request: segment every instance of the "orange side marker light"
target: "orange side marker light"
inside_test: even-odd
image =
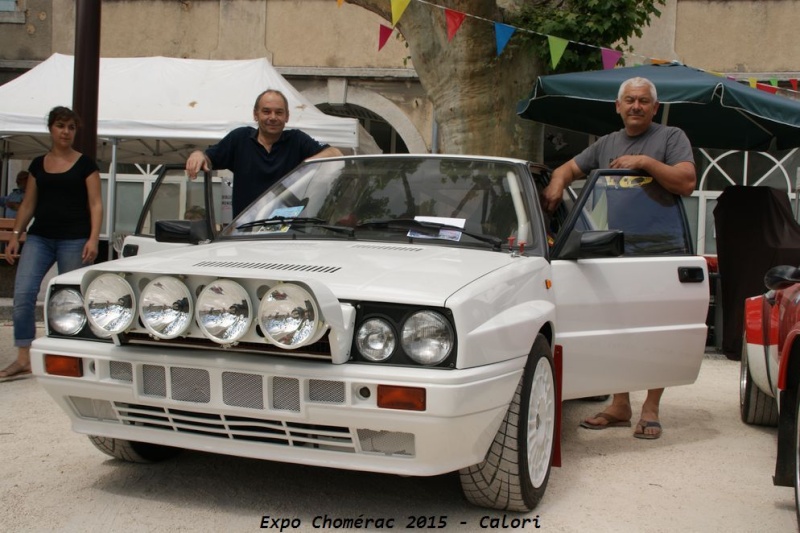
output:
[[[422,411],[426,411],[426,390],[423,388],[399,386],[378,385],[377,390],[377,404],[380,408]]]
[[[44,365],[45,363],[45,372],[48,374],[69,377],[83,377],[83,370],[82,359],[74,357],[50,354],[45,354]]]

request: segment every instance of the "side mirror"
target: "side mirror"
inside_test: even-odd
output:
[[[160,220],[155,222],[155,240],[158,242],[175,243],[196,244],[211,239],[211,235],[208,234],[208,223],[204,220]]]
[[[796,283],[800,283],[800,269],[792,266],[782,265],[780,266],[776,266],[768,270],[764,277],[764,282],[766,287],[772,290],[779,290],[787,288]]]
[[[618,257],[624,255],[624,235],[623,231],[617,230],[604,230],[602,231],[588,231],[584,232],[574,231],[569,235],[558,259],[578,259],[599,258]]]

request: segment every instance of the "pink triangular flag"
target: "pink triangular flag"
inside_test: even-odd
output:
[[[380,24],[379,45],[378,50],[380,51],[385,45],[391,35],[393,31],[393,28]]]
[[[611,69],[615,68],[615,67],[622,54],[623,53],[612,49],[602,48],[601,50],[603,66],[605,70]]]

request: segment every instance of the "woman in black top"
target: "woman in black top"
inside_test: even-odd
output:
[[[57,263],[59,274],[93,263],[97,256],[102,214],[102,202],[99,170],[95,161],[75,150],[72,146],[80,120],[77,114],[69,108],[59,106],[52,109],[48,117],[48,127],[51,138],[51,149],[45,155],[34,158],[29,168],[30,174],[23,201],[17,213],[12,238],[6,248],[6,259],[11,265],[20,249],[19,236],[27,231],[27,237],[21,253],[15,281],[13,314],[15,345],[18,349],[17,359],[0,372],[0,379],[31,374],[30,346],[35,336],[35,305],[41,283],[50,268]],[[33,217],[32,226],[27,227]]]

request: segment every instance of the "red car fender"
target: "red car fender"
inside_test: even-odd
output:
[[[764,310],[764,299],[762,295],[746,298],[745,303],[744,325],[746,342],[749,344],[765,345],[765,336],[763,333],[764,322],[763,318]],[[769,345],[777,345],[777,328],[770,327],[769,338]]]

